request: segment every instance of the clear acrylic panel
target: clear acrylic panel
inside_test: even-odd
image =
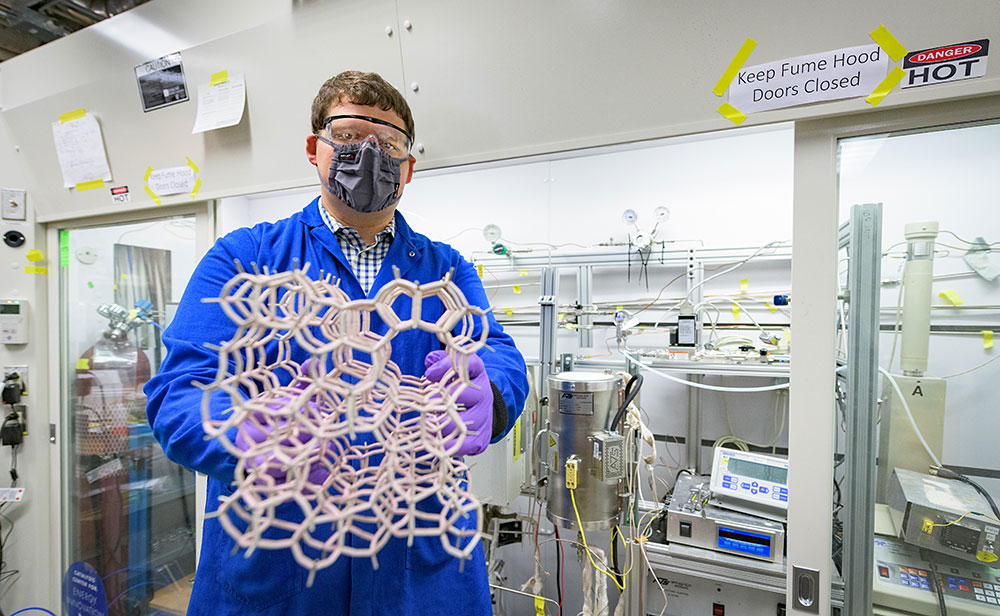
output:
[[[64,569],[72,567],[95,570],[103,588],[109,615],[184,614],[195,565],[195,474],[169,461],[152,435],[145,413],[144,384],[156,373],[165,353],[160,332],[167,326],[196,263],[194,216],[143,222],[62,230],[60,236],[62,266],[60,286],[64,421]]]
[[[992,499],[1000,495],[1000,451],[994,446],[1000,427],[994,393],[1000,374],[1000,352],[992,343],[1000,324],[1000,124],[1000,120],[840,140],[839,149],[839,197],[841,221],[849,221],[853,205],[881,203],[881,256],[872,262],[878,293],[870,324],[872,336],[869,346],[877,363],[877,404],[865,414],[871,423],[859,427],[876,434],[872,497],[852,483],[851,458],[836,463],[835,494],[845,553],[861,544],[870,551],[871,578],[862,580],[870,588],[874,614],[1000,613],[1000,518]],[[853,493],[874,513],[874,536],[851,538],[851,524],[843,519]],[[842,397],[838,454],[848,454],[849,390]],[[846,288],[854,254],[841,252],[841,284]],[[850,315],[854,301],[845,303],[846,322],[857,327]],[[847,596],[863,596],[869,589],[846,588]],[[842,553],[834,547],[837,564]],[[848,363],[863,359],[847,356]]]

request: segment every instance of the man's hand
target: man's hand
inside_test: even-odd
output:
[[[459,416],[469,429],[454,456],[475,455],[482,453],[488,447],[491,438],[493,418],[493,391],[482,360],[476,355],[470,355],[468,365],[469,377],[473,386],[467,387],[457,396],[456,401],[460,407]],[[432,351],[425,358],[425,377],[430,381],[439,382],[452,367],[452,362],[445,351]],[[441,430],[444,436],[454,433],[457,426],[450,422]],[[458,384],[457,377],[453,377],[446,385],[449,391],[453,391]]]
[[[243,420],[233,444],[243,451],[250,451],[271,438],[275,430],[284,431],[287,421],[283,419],[277,421],[277,426],[273,426],[264,413],[255,410],[252,419]],[[283,465],[273,451],[261,451],[253,460],[248,469],[263,467],[267,461],[268,468],[266,472],[278,482],[283,483],[295,477],[293,469],[283,470]],[[279,447],[293,457],[304,448],[318,448],[317,443],[309,443],[314,439],[308,431],[297,431],[280,442]],[[308,472],[308,483],[322,485],[330,473],[319,461],[319,458],[314,458]],[[292,398],[282,396],[267,405],[271,409],[277,410],[293,403]],[[314,402],[308,401],[299,412],[319,414]],[[305,389],[305,383],[297,380],[292,386],[296,389]],[[304,364],[302,373],[306,373]]]

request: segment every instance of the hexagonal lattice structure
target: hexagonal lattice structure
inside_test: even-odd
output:
[[[219,368],[215,382],[205,387],[202,409],[204,430],[237,458],[233,495],[222,498],[216,517],[241,548],[291,549],[297,562],[310,570],[310,585],[316,570],[327,567],[342,556],[373,558],[391,537],[439,536],[444,550],[456,557],[467,558],[479,541],[479,515],[475,529],[465,528],[458,522],[481,506],[461,483],[467,467],[454,456],[469,430],[459,417],[458,395],[472,385],[468,372],[469,356],[485,345],[488,327],[484,310],[470,305],[449,275],[439,281],[421,285],[398,278],[381,289],[374,299],[352,300],[328,277],[315,281],[306,275],[307,268],[283,273],[240,273],[226,284],[217,302],[238,328],[232,338],[219,346]],[[454,368],[438,383],[403,373],[391,359],[391,341],[399,332],[415,329],[431,332],[441,340]],[[422,300],[433,297],[441,300],[445,312],[432,323],[421,318]],[[211,398],[228,394],[231,406],[221,418],[211,412]],[[370,329],[373,312],[386,324],[388,334],[378,335]],[[301,364],[291,360],[293,343],[311,356]],[[409,319],[399,317],[392,305],[408,298]],[[478,337],[473,334],[477,318],[483,327]],[[281,517],[274,510],[285,504]],[[428,501],[436,506],[417,507]]]

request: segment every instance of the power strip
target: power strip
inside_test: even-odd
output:
[[[24,488],[0,488],[0,503],[7,502],[19,502],[22,500],[24,492]]]

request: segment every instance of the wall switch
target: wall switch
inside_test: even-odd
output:
[[[2,189],[0,192],[0,202],[3,220],[26,220],[26,194],[25,190],[11,189]]]

